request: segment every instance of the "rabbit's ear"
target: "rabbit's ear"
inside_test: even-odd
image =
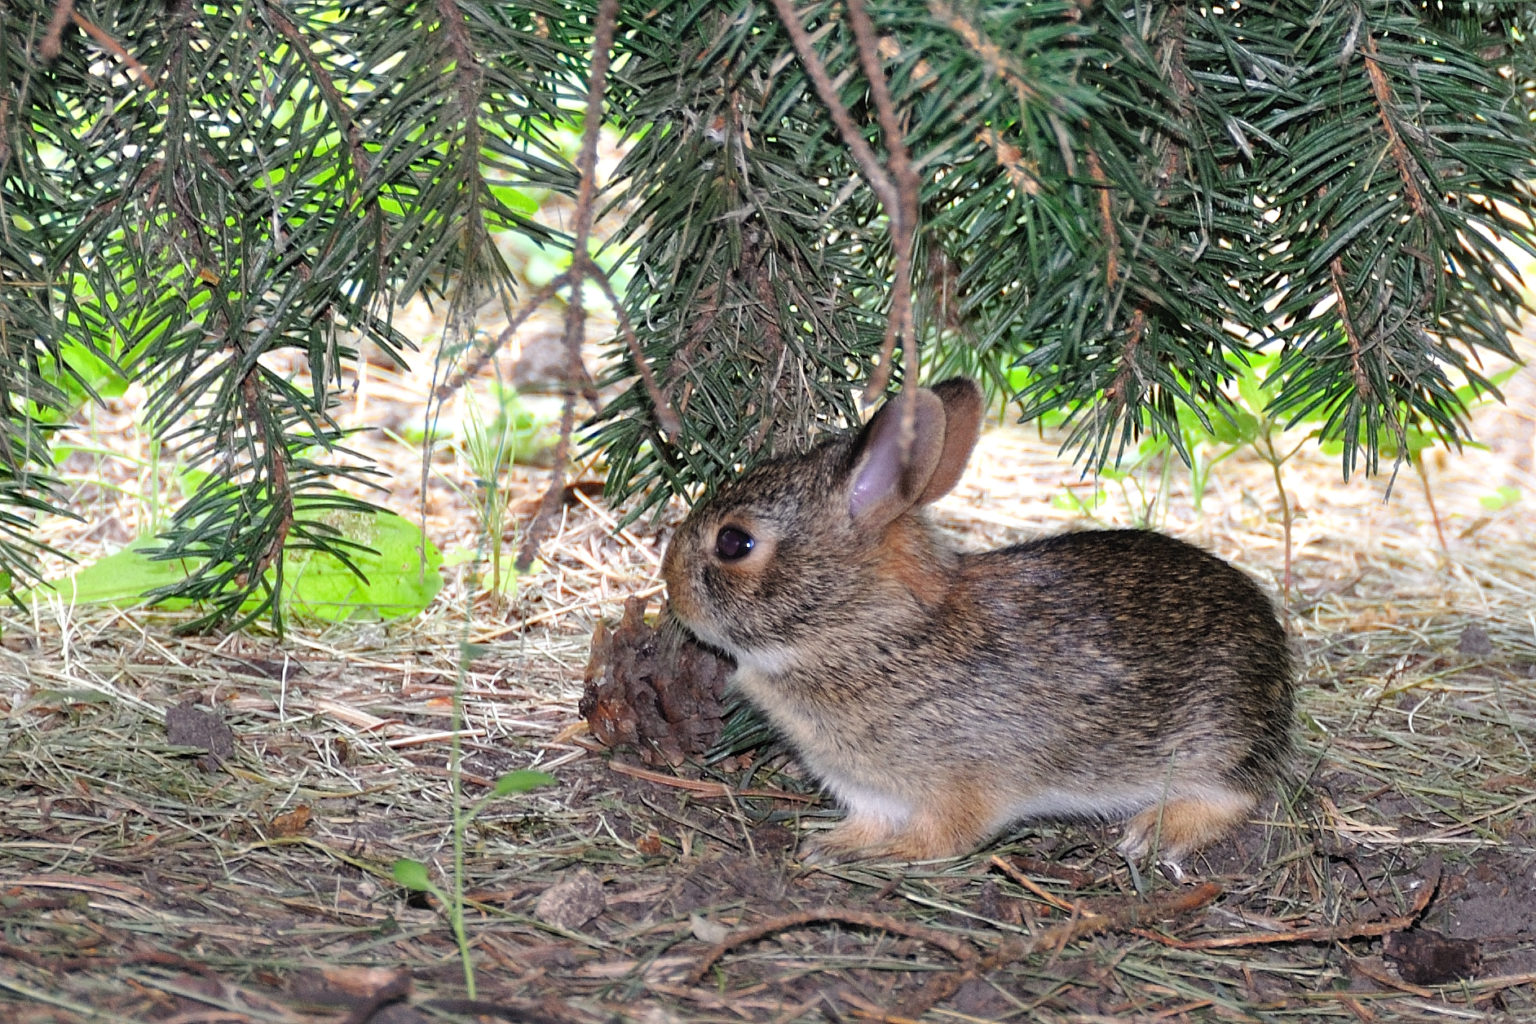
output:
[[[954,377],[933,385],[932,391],[942,404],[945,416],[943,446],[937,465],[917,500],[919,504],[931,503],[950,491],[959,482],[978,437],[983,411],[983,397],[975,381],[962,377]]]
[[[918,389],[887,401],[866,426],[857,444],[849,502],[849,514],[860,526],[879,529],[922,501],[946,451],[947,420],[944,402],[930,389]],[[900,434],[903,402],[913,401],[913,432],[910,445],[903,454]]]

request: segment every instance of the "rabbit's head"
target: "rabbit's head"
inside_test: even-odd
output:
[[[740,659],[784,659],[828,642],[828,627],[864,621],[870,629],[880,626],[880,605],[894,586],[915,595],[942,593],[948,551],[933,538],[921,510],[956,485],[978,435],[983,406],[980,390],[970,380],[956,378],[888,400],[859,433],[829,437],[804,454],[774,459],[747,472],[698,505],[674,534],[662,565],[673,614],[702,640]],[[902,437],[909,411],[911,434]]]

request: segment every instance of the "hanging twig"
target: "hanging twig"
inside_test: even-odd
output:
[[[867,399],[882,393],[890,378],[895,343],[898,336],[903,340],[903,356],[908,379],[916,381],[917,351],[911,300],[912,252],[916,232],[920,179],[911,163],[880,61],[878,41],[862,0],[847,0],[848,18],[855,36],[859,59],[870,88],[889,158],[889,169],[880,162],[838,95],[836,87],[815,49],[791,0],[773,0],[775,9],[806,72],[860,170],[885,209],[890,222],[895,260],[892,304],[880,357],[866,390]],[[910,436],[912,408],[909,403],[903,411],[903,437]]]
[[[666,440],[673,441],[680,435],[681,425],[677,415],[658,387],[647,360],[642,352],[634,326],[615,291],[608,274],[582,253],[579,257],[586,268],[587,274],[599,284],[615,312],[619,322],[621,332],[642,383],[652,404],[658,427]]]
[[[536,556],[542,537],[562,501],[574,429],[578,381],[587,377],[580,350],[586,321],[581,289],[586,278],[592,277],[606,284],[606,278],[590,258],[590,242],[595,210],[597,144],[602,123],[603,103],[619,5],[618,0],[603,0],[598,11],[589,75],[582,144],[577,163],[580,174],[576,209],[572,268],[566,275],[569,291],[564,338],[566,352],[565,393],[559,433],[550,480],[537,511],[529,525],[514,565],[519,572],[527,571]],[[659,417],[666,406],[649,375],[636,343],[631,349]]]
[[[865,397],[871,398],[883,391],[890,374],[895,341],[898,336],[902,339],[904,364],[909,378],[915,383],[917,368],[917,351],[912,303],[912,261],[918,210],[920,179],[912,164],[881,63],[875,31],[862,0],[846,0],[850,23],[855,35],[860,63],[869,84],[889,157],[889,168],[895,184],[894,206],[887,202],[886,207],[891,226],[895,262],[892,304],[880,361],[870,381]],[[910,435],[911,402],[904,409],[904,435]]]

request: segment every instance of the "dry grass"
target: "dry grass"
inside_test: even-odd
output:
[[[793,860],[794,833],[831,811],[753,797],[713,798],[664,781],[617,772],[584,744],[574,711],[593,620],[616,617],[623,597],[652,588],[664,530],[614,535],[602,510],[570,504],[538,572],[507,602],[486,595],[465,565],[420,619],[386,625],[296,628],[286,636],[174,637],[175,615],[48,604],[3,614],[0,666],[8,708],[0,738],[0,1019],[25,1024],[90,1021],[273,1022],[499,1019],[541,1021],[770,1021],[900,1019],[944,987],[953,989],[923,1020],[1108,1021],[1112,1020],[1387,1021],[1530,1019],[1536,1012],[1536,576],[1527,406],[1480,414],[1483,432],[1507,438],[1504,449],[1437,463],[1430,475],[1449,550],[1441,551],[1419,482],[1406,474],[1384,504],[1381,481],[1342,482],[1328,457],[1303,454],[1285,472],[1297,519],[1291,621],[1305,659],[1299,777],[1267,819],[1212,850],[1196,870],[1220,895],[1130,873],[1106,851],[1110,828],[1030,826],[969,859],[925,865],[866,863],[810,871]],[[973,470],[940,512],[968,544],[994,544],[1082,523],[1049,499],[1085,487],[1049,442],[1009,428],[988,433]],[[555,774],[558,786],[499,801],[468,829],[468,916],[483,1005],[464,1006],[461,970],[440,907],[395,885],[389,867],[400,856],[448,867],[454,692],[462,693],[462,780],[470,800],[507,769],[537,767]],[[1221,464],[1199,516],[1180,472],[1153,507],[1152,522],[1230,557],[1278,590],[1282,550],[1277,498],[1266,465],[1242,456]],[[155,515],[142,444],[70,463],[85,524],[50,523],[50,539],[83,559],[120,545]],[[470,467],[451,449],[434,458],[423,489],[419,450],[372,428],[358,442],[391,473],[390,506],[419,516],[442,548],[479,549]],[[1483,961],[1473,978],[1445,983],[1407,981],[1384,957],[1383,935],[1412,925],[1473,941]],[[217,711],[233,731],[235,754],[219,764],[167,743],[165,714],[185,701]],[[351,417],[370,427],[410,422],[426,384],[374,370]],[[597,917],[579,922],[539,898],[587,870],[602,888]],[[728,930],[796,913],[728,952],[697,982],[691,974]],[[132,398],[79,428],[82,441],[131,436]],[[513,530],[526,520],[544,477],[518,469],[509,480]],[[731,788],[805,788],[791,766],[769,763]],[[1103,522],[1133,521],[1142,502],[1111,485]],[[1478,501],[1506,480],[1525,489],[1522,502],[1489,512]],[[369,997],[405,991],[406,1000],[378,1009]]]

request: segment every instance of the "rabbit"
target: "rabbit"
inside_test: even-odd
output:
[[[963,856],[1021,818],[1130,820],[1118,850],[1133,863],[1153,854],[1177,874],[1182,858],[1244,821],[1277,780],[1289,757],[1294,665],[1272,602],[1251,578],[1221,559],[1183,541],[1145,530],[1088,530],[976,553],[957,552],[931,525],[925,507],[955,487],[977,439],[985,403],[975,382],[958,377],[912,393],[911,436],[903,458],[901,398],[889,400],[858,433],[828,436],[806,453],[767,461],[726,484],[692,510],[670,540],[662,565],[672,616],[701,641],[736,659],[733,684],[762,712],[847,813],[810,851],[815,860],[874,856],[913,861]]]

